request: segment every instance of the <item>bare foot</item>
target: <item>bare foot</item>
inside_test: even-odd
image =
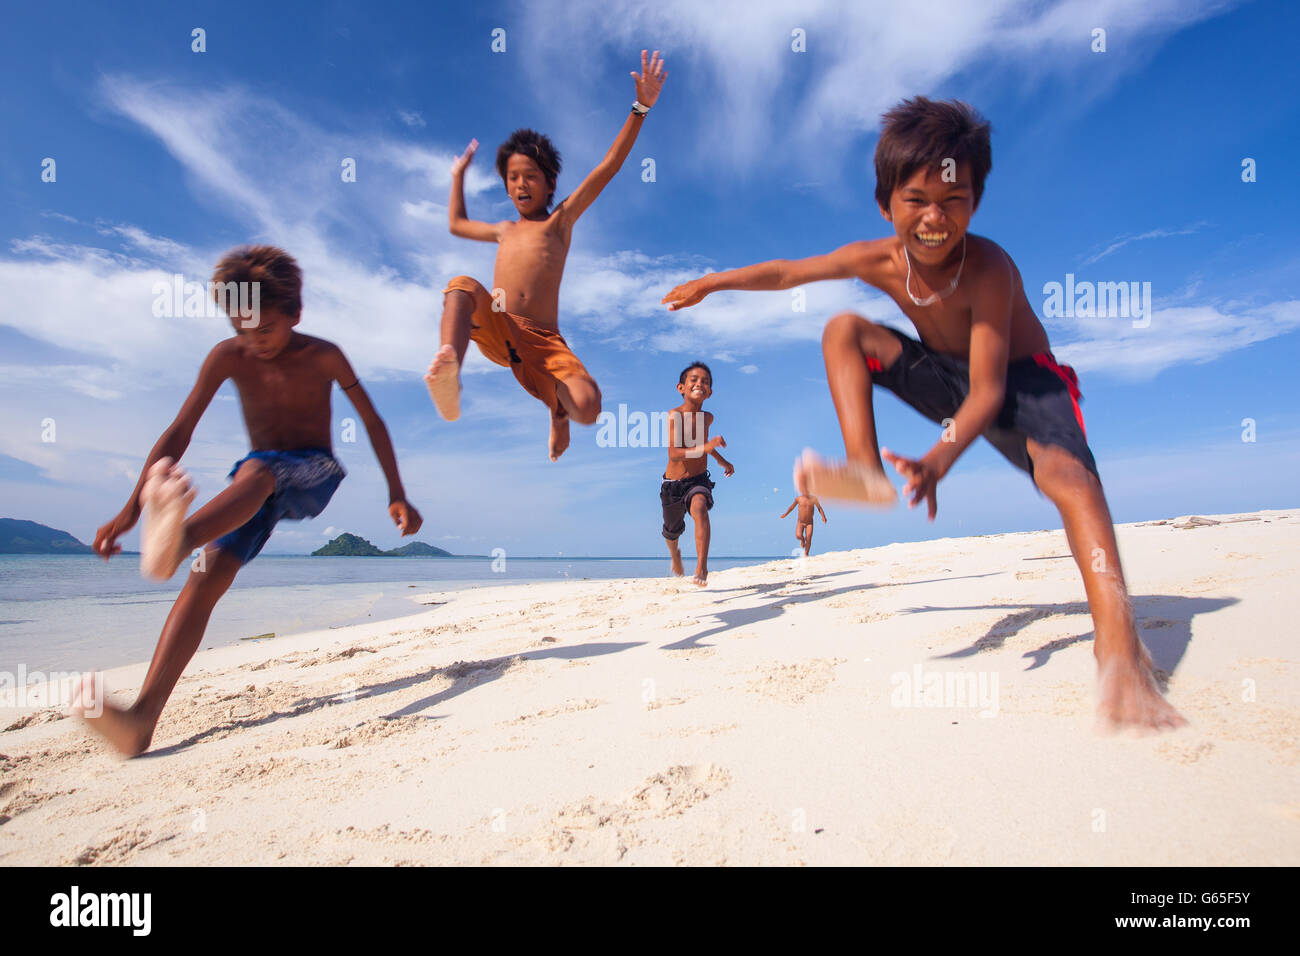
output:
[[[1129,658],[1113,656],[1098,666],[1098,717],[1103,732],[1131,727],[1143,732],[1156,732],[1185,726],[1187,722],[1162,695],[1157,685],[1148,652],[1143,648],[1141,659],[1134,661]]]
[[[86,675],[80,684],[74,688],[71,703],[66,712],[68,716],[80,717],[90,729],[99,735],[123,756],[132,757],[143,753],[149,747],[155,724],[130,710],[120,708],[106,701],[101,675]]]
[[[700,587],[705,587],[707,584],[707,579],[708,573],[707,568],[701,567],[697,567],[693,580],[694,584]]]
[[[856,462],[830,463],[821,459],[810,449],[806,449],[796,470],[796,482],[802,478],[807,487],[806,493],[820,497],[850,501],[863,504],[887,507],[897,503],[897,492],[881,467],[872,468]]]
[[[670,552],[671,564],[671,575],[678,577],[684,576],[684,569],[681,555],[679,550],[674,549]]]
[[[552,415],[548,449],[551,462],[555,462],[569,446],[570,440],[570,432],[569,417],[565,415],[558,418]]]
[[[439,349],[424,378],[432,399],[439,414],[445,421],[456,421],[460,416],[460,400],[461,384],[459,378],[459,366],[454,347],[450,344],[445,344]]]
[[[187,554],[184,539],[184,519],[196,493],[185,472],[166,457],[156,462],[150,469],[140,495],[143,511],[143,527],[141,539],[141,571],[144,576],[159,580],[169,580]]]

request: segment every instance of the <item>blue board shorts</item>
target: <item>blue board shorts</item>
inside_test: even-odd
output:
[[[319,515],[325,508],[346,473],[329,449],[309,448],[286,451],[254,451],[233,465],[228,477],[232,479],[243,464],[252,459],[260,461],[269,469],[275,480],[275,489],[255,515],[241,527],[217,539],[216,546],[238,558],[242,564],[247,564],[259,553],[269,538],[276,524],[282,519],[299,520]]]

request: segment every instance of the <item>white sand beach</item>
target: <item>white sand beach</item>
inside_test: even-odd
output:
[[[0,710],[0,864],[776,864],[902,864],[1267,865],[1300,863],[1300,633],[1294,599],[1300,576],[1300,509],[1120,526],[1119,537],[1139,627],[1189,727],[1159,736],[1103,735],[1094,730],[1091,626],[1080,580],[1060,530],[899,544],[713,573],[705,590],[669,578],[514,585],[435,594],[420,616],[202,651],[181,680],[145,758],[118,760],[78,722],[47,711]],[[144,663],[105,674],[115,700],[131,701],[146,669]]]

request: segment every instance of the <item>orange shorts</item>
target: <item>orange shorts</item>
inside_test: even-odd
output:
[[[557,396],[558,383],[574,376],[591,376],[557,330],[540,326],[521,316],[493,309],[491,296],[481,283],[468,276],[457,276],[450,281],[443,292],[458,290],[471,294],[474,299],[474,310],[471,321],[471,337],[485,357],[497,364],[508,367],[527,392],[547,405],[553,414],[563,415],[565,411]]]

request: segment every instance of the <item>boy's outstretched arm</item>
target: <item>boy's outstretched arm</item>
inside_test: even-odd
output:
[[[575,222],[618,172],[630,151],[644,121],[644,115],[631,111],[621,130],[604,158],[559,207],[571,225]],[[667,76],[663,61],[657,50],[648,58],[644,49],[641,53],[641,73],[631,72],[635,82],[636,101],[645,107],[652,107],[657,100],[664,81]]]
[[[824,524],[827,520],[824,510],[823,510],[819,499],[813,503],[820,514]]]
[[[477,139],[472,139],[464,153],[453,162],[451,170],[451,186],[448,206],[450,232],[459,237],[492,242],[499,241],[503,223],[491,223],[472,220],[467,217],[463,188],[465,172],[479,145]]]
[[[406,501],[390,437],[385,425],[375,410],[368,396],[341,350],[335,346],[330,356],[331,374],[348,397],[365,426],[373,448],[387,481],[390,501],[388,510],[394,522],[404,536],[415,534],[422,525],[422,518],[417,510]]]
[[[174,420],[161,435],[149,453],[136,484],[126,503],[117,515],[98,529],[93,544],[93,551],[106,559],[122,550],[115,540],[131,529],[139,519],[141,511],[140,494],[149,471],[155,462],[163,458],[178,461],[188,447],[195,427],[218,389],[229,376],[231,349],[238,347],[228,340],[216,345],[205,359],[195,384]]]
[[[696,304],[712,292],[728,290],[782,290],[817,281],[868,276],[871,260],[880,240],[852,242],[827,254],[796,260],[773,260],[733,270],[709,274],[677,286],[665,295],[661,301],[672,311]]]
[[[778,517],[782,519],[789,515],[799,502],[797,497],[788,508]]]
[[[903,495],[911,495],[910,507],[926,499],[929,519],[933,520],[937,512],[936,486],[968,446],[992,423],[1004,401],[1007,369],[1013,282],[1010,262],[999,248],[993,253],[997,258],[976,282],[973,293],[969,359],[970,391],[937,443],[921,459],[908,459],[882,448],[882,457],[894,464],[898,472],[908,479]]]

